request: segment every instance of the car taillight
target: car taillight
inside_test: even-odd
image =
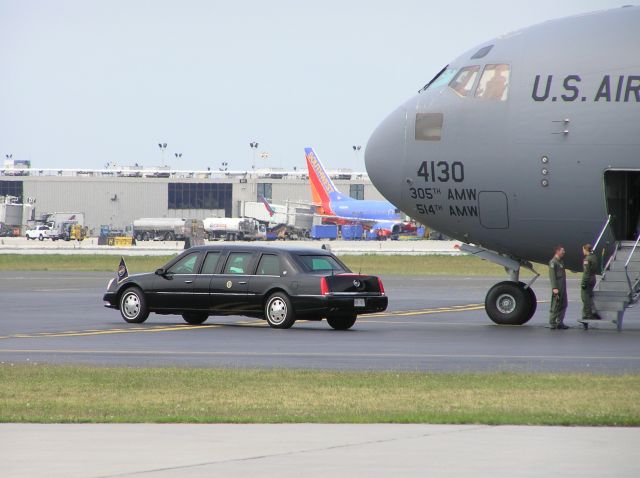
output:
[[[329,294],[329,290],[327,282],[325,277],[322,277],[321,280],[321,295],[325,295]]]
[[[385,290],[382,282],[380,278],[378,276],[378,281],[380,293],[383,295],[385,294]]]

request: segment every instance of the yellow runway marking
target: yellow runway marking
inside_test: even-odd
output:
[[[53,332],[44,332],[22,333],[4,336],[0,336],[0,339],[27,338],[67,337],[88,336],[159,332],[172,332],[176,331],[218,328],[228,326],[255,327],[269,327],[265,320],[258,319],[252,319],[226,323],[199,325],[180,324],[168,325],[151,325],[147,326],[139,325],[106,329],[98,329],[76,330]],[[395,324],[415,324],[420,322],[380,321],[370,319],[416,316],[458,312],[474,311],[484,309],[484,304],[475,304],[457,305],[442,307],[384,312],[364,315],[359,321],[368,323]],[[308,322],[305,320],[301,320],[297,323]],[[453,326],[453,323],[446,323]]]
[[[470,304],[466,305],[462,305],[425,309],[402,311],[396,311],[368,314],[362,317],[367,319],[372,318],[404,317],[408,316],[427,315],[441,313],[480,310],[484,308],[484,304]]]

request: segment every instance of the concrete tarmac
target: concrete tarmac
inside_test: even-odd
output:
[[[207,476],[314,477],[391,477],[534,477],[640,477],[640,463],[637,459],[637,447],[640,442],[640,428],[529,427],[464,425],[412,425],[390,424],[357,425],[287,424],[266,425],[102,424],[45,425],[33,424],[0,424],[1,475],[14,478],[45,476],[52,478],[149,476],[167,478],[181,478]]]
[[[102,307],[101,296],[112,273],[50,272],[0,272],[0,362],[23,363],[33,362],[128,366],[280,367],[314,369],[454,371],[551,371],[615,373],[638,373],[640,369],[640,322],[638,309],[627,310],[623,332],[618,333],[612,324],[604,323],[585,331],[576,323],[581,307],[576,280],[569,280],[570,305],[565,322],[574,327],[566,331],[553,331],[545,328],[548,316],[548,282],[540,278],[534,288],[540,301],[536,315],[527,325],[516,327],[495,326],[486,316],[483,305],[486,291],[503,277],[463,277],[395,276],[383,277],[390,300],[389,312],[361,317],[351,331],[334,331],[324,322],[298,322],[289,330],[271,330],[264,321],[240,317],[212,317],[202,326],[189,326],[178,316],[152,316],[143,324],[127,324],[119,317],[119,312]]]

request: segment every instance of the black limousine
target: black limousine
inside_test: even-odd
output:
[[[123,319],[130,323],[143,323],[151,312],[162,314],[180,314],[188,324],[202,324],[212,315],[241,315],[266,319],[272,328],[290,328],[297,319],[318,320],[325,318],[331,327],[338,330],[350,329],[360,314],[384,311],[389,303],[382,282],[378,277],[353,273],[335,256],[326,250],[242,245],[197,246],[187,250],[153,273],[135,274],[121,280],[111,279],[104,295],[105,306],[119,310]]]

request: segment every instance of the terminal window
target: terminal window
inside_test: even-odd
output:
[[[232,184],[228,183],[168,183],[168,209],[224,209],[227,217],[231,217],[232,199]]]
[[[17,197],[19,203],[23,202],[23,181],[0,181],[0,196],[10,196]]]
[[[273,200],[272,199],[272,184],[270,183],[258,183],[257,186],[257,201],[260,201],[262,197],[263,197],[269,201]]]
[[[350,193],[349,193],[351,198],[359,200],[363,200],[364,198],[364,184],[353,184],[351,185],[350,186]]]

